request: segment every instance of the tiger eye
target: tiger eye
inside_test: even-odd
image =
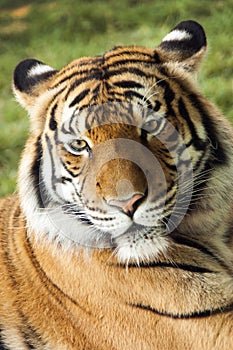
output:
[[[84,150],[88,147],[87,142],[84,140],[76,140],[72,141],[69,145],[72,150],[78,152],[80,152]]]

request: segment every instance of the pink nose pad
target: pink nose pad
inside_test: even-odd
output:
[[[125,213],[131,216],[133,215],[136,209],[137,208],[135,204],[141,199],[145,196],[141,194],[134,194],[130,199],[122,200],[113,199],[108,202],[108,204],[112,206],[116,206],[122,208]]]

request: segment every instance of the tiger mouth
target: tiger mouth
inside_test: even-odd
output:
[[[134,223],[132,223],[132,225],[126,230],[124,234],[139,234],[147,232],[149,233],[156,227],[147,226]]]
[[[126,230],[122,233],[116,236],[115,238],[126,237],[124,236],[131,237],[136,241],[141,239],[142,238],[146,240],[146,239],[150,239],[152,234],[153,235],[158,234],[164,232],[164,228],[163,227],[159,225],[151,226],[147,226],[134,223],[132,223],[132,225]]]
[[[64,213],[73,219],[73,226],[70,230],[69,235],[70,239],[80,244],[101,248],[110,248],[112,249],[122,247],[135,247],[135,249],[140,246],[149,244],[155,246],[157,241],[161,239],[166,233],[166,226],[161,221],[156,222],[152,227],[137,223],[132,220],[130,226],[126,227],[122,226],[114,227],[114,226],[110,229],[100,225],[96,226],[92,221],[92,220],[85,215],[81,215],[79,210],[77,210],[77,206],[70,206],[65,206],[62,208]],[[77,224],[81,224],[81,227]],[[77,234],[77,228],[79,232]]]

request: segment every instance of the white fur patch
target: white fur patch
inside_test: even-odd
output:
[[[137,263],[139,267],[141,263],[147,263],[151,261],[156,260],[161,252],[164,256],[169,246],[169,241],[166,235],[160,234],[156,234],[156,231],[147,234],[147,238],[143,236],[143,232],[137,232],[123,235],[116,239],[117,247],[115,251],[116,255],[118,259],[121,263],[125,263],[126,265],[131,262]]]
[[[28,72],[28,76],[31,77],[38,75],[39,75],[49,72],[54,71],[54,69],[53,68],[49,66],[44,64],[39,64],[38,62],[38,64],[32,67]]]
[[[171,32],[164,37],[163,42],[166,41],[180,41],[187,40],[192,38],[192,35],[184,30],[180,30],[176,29]]]

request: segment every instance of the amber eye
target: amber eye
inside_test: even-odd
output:
[[[88,150],[89,152],[90,148],[88,144],[85,140],[73,140],[73,141],[69,143],[69,147],[72,154],[73,153],[78,154],[84,151],[84,150]]]

